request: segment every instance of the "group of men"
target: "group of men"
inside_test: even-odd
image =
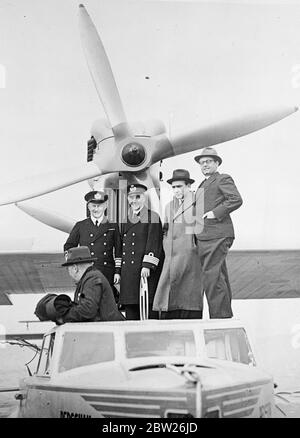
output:
[[[233,180],[229,175],[217,172],[222,159],[213,148],[206,148],[194,158],[200,166],[204,179],[194,194],[190,186],[194,181],[185,169],[175,169],[172,178],[167,181],[172,187],[173,199],[166,207],[163,227],[157,213],[149,209],[146,204],[146,195],[147,187],[141,184],[132,184],[127,187],[128,213],[126,220],[119,226],[117,222],[111,222],[106,213],[108,196],[102,192],[92,191],[85,196],[89,213],[89,217],[75,224],[64,246],[66,261],[64,265],[77,285],[73,304],[57,323],[81,321],[120,320],[124,318],[119,310],[121,305],[127,319],[135,320],[140,319],[140,279],[146,279],[148,284],[149,318],[153,319],[188,318],[202,318],[204,292],[208,303],[210,318],[232,318],[231,300],[232,296],[226,264],[226,255],[234,240],[234,231],[230,213],[241,206],[242,200]],[[121,290],[116,304],[116,285]]]

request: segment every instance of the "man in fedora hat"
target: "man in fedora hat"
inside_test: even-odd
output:
[[[106,214],[108,195],[101,191],[91,191],[86,194],[84,198],[87,203],[87,208],[89,212],[90,216],[83,220],[76,223],[71,232],[64,246],[64,252],[79,245],[88,247],[92,256],[96,257],[95,267],[101,271],[108,280],[116,295],[114,284],[120,283],[121,259],[122,248],[119,228],[117,223],[109,221]]]
[[[162,227],[160,219],[157,213],[147,208],[146,203],[146,195],[147,187],[141,184],[131,184],[127,186],[128,209],[128,214],[125,223],[122,224],[121,230],[123,251],[122,252],[122,264],[120,290],[120,303],[125,307],[125,314],[127,319],[136,320],[140,319],[140,313],[139,302],[141,277],[146,278],[148,283],[149,305],[149,319],[158,318],[158,314],[152,310],[153,299],[163,263],[162,236]]]
[[[201,272],[198,259],[197,248],[194,237],[194,196],[191,190],[191,185],[194,181],[187,170],[183,169],[175,169],[172,178],[166,181],[172,186],[173,194],[173,200],[166,207],[164,225],[163,229],[164,233],[163,245],[165,254],[165,260],[155,296],[154,298],[153,309],[161,312],[161,319],[194,318],[202,318],[203,299],[202,292]]]
[[[93,267],[95,261],[97,261],[97,257],[91,256],[90,249],[86,246],[71,248],[65,253],[66,261],[61,265],[67,267],[69,275],[72,277],[76,284],[76,288],[74,298],[74,305],[60,318],[56,321],[59,323],[74,322],[109,321],[123,320],[124,318],[118,310],[114,297],[112,289],[106,277],[98,270]]]
[[[242,204],[242,199],[231,176],[219,173],[218,168],[222,161],[221,157],[217,153],[215,149],[211,147],[207,147],[198,155],[194,159],[198,163],[205,178],[200,185],[196,193],[196,212],[204,212],[204,214],[197,218],[198,223],[196,229],[196,234],[199,254],[202,267],[203,279],[203,285],[209,308],[210,318],[229,318],[233,316],[231,305],[231,301],[232,295],[228,275],[226,263],[226,258],[228,251],[232,244],[234,239],[234,231],[230,213],[239,208]]]

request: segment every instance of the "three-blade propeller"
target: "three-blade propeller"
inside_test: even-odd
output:
[[[280,120],[296,111],[295,107],[281,108],[227,120],[208,126],[203,126],[168,139],[161,122],[153,121],[144,123],[144,133],[141,135],[136,124],[128,124],[119,93],[105,49],[94,25],[84,6],[79,5],[79,23],[82,42],[88,66],[98,94],[104,108],[109,123],[106,122],[105,133],[98,134],[97,128],[93,134],[98,145],[93,161],[76,168],[52,172],[45,175],[31,176],[27,180],[19,181],[4,187],[0,187],[0,205],[8,204],[22,201],[48,193],[97,176],[118,172],[124,175],[132,175],[147,182],[148,186],[152,187],[157,185],[157,181],[151,177],[151,166],[161,160],[231,140],[245,135],[265,127]],[[45,223],[45,217],[41,213],[41,220]],[[51,218],[52,226],[55,226],[55,219]],[[35,210],[35,217],[38,218],[38,212]]]
[[[114,133],[115,137],[123,137],[130,134],[125,114],[119,93],[110,64],[103,45],[98,33],[91,19],[82,3],[79,7],[79,24],[82,43],[88,67],[96,88],[96,90],[101,101],[107,117]]]

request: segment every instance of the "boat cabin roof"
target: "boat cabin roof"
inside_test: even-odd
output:
[[[50,330],[47,334],[53,332],[82,331],[86,332],[91,331],[91,332],[98,331],[114,330],[126,331],[130,330],[149,331],[171,328],[176,329],[181,329],[185,328],[192,329],[197,328],[204,329],[244,328],[245,324],[240,320],[236,318],[229,319],[210,319],[206,320],[196,319],[160,320],[116,321],[67,323],[60,326],[56,326]]]
[[[50,367],[52,375],[95,364],[106,366],[113,363],[128,363],[128,361],[155,360],[165,357],[174,356],[183,360],[188,356],[204,359],[213,358],[248,364],[255,364],[254,358],[244,325],[239,319],[221,319],[219,320],[157,320],[135,321],[99,322],[91,323],[69,323],[54,327],[45,334],[40,360],[38,367],[39,374],[50,374]]]

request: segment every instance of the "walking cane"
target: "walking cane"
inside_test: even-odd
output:
[[[149,307],[148,288],[148,283],[147,278],[143,277],[141,277],[140,284],[140,297],[139,301],[140,309],[140,320],[147,320],[149,315]]]

